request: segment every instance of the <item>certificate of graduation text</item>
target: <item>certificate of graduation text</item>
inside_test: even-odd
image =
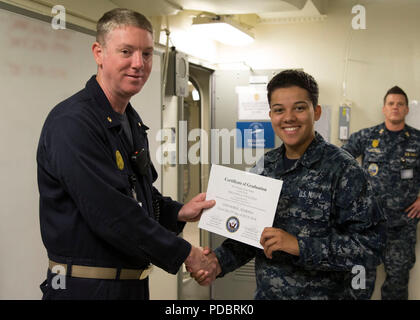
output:
[[[260,243],[261,233],[265,227],[272,227],[278,201],[282,187],[283,181],[263,176],[218,165],[212,165],[206,197],[206,200],[215,200],[217,204],[213,207],[204,211],[202,215],[198,226],[203,229],[259,248],[263,248]]]

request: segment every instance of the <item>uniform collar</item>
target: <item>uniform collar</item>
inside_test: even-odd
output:
[[[113,109],[103,90],[102,89],[96,79],[96,75],[94,75],[86,82],[86,89],[89,93],[96,101],[96,105],[99,106],[98,113],[106,128],[111,128],[121,126],[121,121],[120,121],[117,113]],[[126,111],[127,116],[132,119],[137,125],[145,130],[149,129],[142,121],[137,113],[131,105],[130,102],[127,106]]]
[[[312,166],[312,165],[320,160],[323,154],[323,149],[326,142],[325,141],[321,135],[317,132],[315,132],[315,136],[311,143],[306,150],[300,159],[301,164],[306,167],[308,168]]]
[[[411,134],[412,134],[410,128],[406,123],[404,127],[398,135],[398,140],[404,140],[408,138],[410,138]],[[378,132],[380,137],[382,136],[384,137],[388,133],[391,131],[387,129],[385,123],[383,122],[382,124],[378,126]]]
[[[321,135],[317,132],[315,132],[315,136],[314,138],[302,156],[293,167],[291,170],[297,165],[301,164],[303,166],[309,168],[315,163],[319,161],[322,157],[323,153],[323,148],[326,142]],[[268,167],[272,167],[276,168],[276,171],[281,172],[283,171],[283,157],[285,153],[285,148],[284,143],[278,150],[275,155],[267,159],[267,163]]]
[[[136,125],[144,130],[148,130],[150,128],[142,122],[142,120],[138,114],[134,109],[131,104],[132,103],[129,103],[126,109],[126,113],[128,117],[128,118],[132,119],[134,125],[135,123]]]

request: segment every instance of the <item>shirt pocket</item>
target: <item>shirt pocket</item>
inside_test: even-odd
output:
[[[395,158],[390,160],[390,170],[391,170],[395,173],[399,173],[403,170],[414,170],[417,166],[417,162],[415,158],[416,157],[408,157],[404,155],[404,156]]]
[[[387,165],[387,161],[390,162],[386,158],[384,154],[370,151],[372,152],[366,152],[365,157],[363,162],[364,164],[364,168],[368,173],[371,176],[375,176],[381,171],[386,169]]]
[[[365,162],[367,162],[371,163],[380,162],[381,163],[386,161],[386,157],[385,156],[382,152],[378,152],[368,151],[365,155]]]
[[[420,164],[420,157],[418,156],[419,154],[417,149],[411,148],[407,148],[404,153],[404,167],[407,168],[418,168]]]
[[[283,202],[283,209],[279,220],[285,231],[286,231],[296,236],[305,237],[317,237],[326,236],[328,233],[330,225],[331,202],[326,199],[319,190],[301,190],[297,196],[287,196],[287,205]]]

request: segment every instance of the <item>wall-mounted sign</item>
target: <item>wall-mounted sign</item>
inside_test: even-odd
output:
[[[236,87],[236,92],[238,96],[238,120],[269,120],[269,112],[270,108],[267,99],[267,92],[265,86],[244,86],[240,87]]]
[[[240,136],[237,136],[237,148],[274,148],[274,132],[271,125],[271,122],[237,122],[237,128],[241,134]]]

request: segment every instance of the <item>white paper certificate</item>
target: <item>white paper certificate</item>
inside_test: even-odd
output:
[[[218,165],[212,165],[208,186],[206,200],[216,200],[216,204],[214,207],[204,211],[202,215],[198,226],[203,229],[259,248],[263,248],[260,244],[260,239],[263,228],[272,226],[283,182],[279,180]]]

